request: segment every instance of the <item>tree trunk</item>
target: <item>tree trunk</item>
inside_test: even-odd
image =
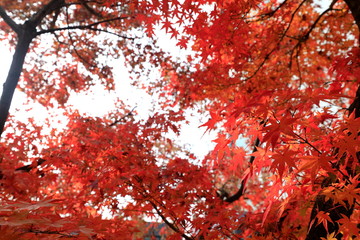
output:
[[[348,6],[353,16],[358,27],[360,33],[360,2],[359,0],[344,0]],[[360,40],[360,35],[359,33],[358,39]],[[359,42],[360,44],[360,41]]]
[[[0,6],[0,15],[8,26],[17,33],[18,40],[13,58],[8,74],[7,78],[3,86],[3,91],[2,95],[0,99],[0,137],[4,130],[5,123],[9,114],[9,111],[11,104],[14,92],[18,83],[23,67],[24,61],[30,45],[32,41],[37,35],[36,28],[47,15],[60,8],[64,6],[65,2],[64,0],[51,0],[41,8],[27,21],[22,25],[16,24],[10,17],[2,6]]]
[[[14,92],[19,80],[22,71],[25,58],[29,48],[31,42],[36,35],[35,29],[30,22],[27,22],[22,26],[21,31],[18,35],[18,40],[12,62],[5,82],[3,86],[3,90],[2,95],[0,101],[0,137],[3,132],[5,123],[7,119]]]

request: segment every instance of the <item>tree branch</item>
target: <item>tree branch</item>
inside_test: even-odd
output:
[[[149,194],[146,191],[142,183],[142,182],[141,178],[136,175],[135,174],[134,179],[142,186],[140,187],[139,187],[134,184],[129,180],[127,182],[128,185],[133,187],[137,189],[140,195],[141,194],[143,196],[145,201],[149,202],[156,212],[164,222],[164,223],[177,233],[179,233],[184,239],[189,240],[193,240],[194,238],[188,236],[184,233],[177,227],[175,223],[171,223],[162,212],[156,204],[155,202],[156,202],[160,205],[164,205],[162,203],[158,201]],[[165,208],[167,207],[163,206],[161,207]],[[149,199],[152,198],[153,200]]]
[[[221,197],[225,202],[230,203],[237,201],[240,197],[244,194],[246,185],[248,179],[246,176],[241,182],[239,190],[233,195],[228,197],[228,196],[223,195],[225,194],[220,195],[220,199]],[[252,153],[254,153],[257,151],[257,147],[259,147],[260,143],[260,142],[259,138],[256,138],[254,145],[254,147]],[[252,164],[255,159],[255,156],[251,156],[249,160],[250,165]]]
[[[191,240],[194,239],[190,237],[183,233],[173,224],[166,219],[166,218],[161,212],[158,208],[155,203],[154,203],[150,200],[146,200],[150,203],[157,213],[159,215],[166,225],[167,225],[174,231],[180,234],[181,234],[182,237],[187,240]]]
[[[272,50],[266,54],[263,60],[257,68],[251,75],[246,78],[246,81],[254,77],[262,68],[269,59],[272,53],[276,51],[280,43],[282,42],[290,28],[297,12],[299,11],[302,6],[308,0],[303,0],[297,7],[293,13],[292,14],[289,22],[286,28],[280,38],[278,42],[274,48],[272,48]]]
[[[66,234],[59,231],[57,231],[45,230],[45,231],[33,229],[26,229],[28,230],[24,230],[24,232],[33,233],[37,235],[40,234],[56,235],[60,235],[62,237],[70,238],[74,238],[76,237],[75,233],[74,235],[70,234]]]
[[[131,111],[123,116],[119,119],[115,120],[114,122],[109,125],[109,127],[115,126],[117,124],[121,122],[127,118],[128,117],[133,116],[133,111],[135,110],[136,106],[131,110]]]
[[[18,34],[20,34],[21,30],[21,27],[13,21],[2,6],[0,6],[0,15],[8,26],[15,32]]]
[[[49,14],[65,5],[65,0],[51,0],[50,2],[43,7],[28,20],[34,24],[34,26],[38,26],[45,17]]]
[[[351,105],[350,105],[348,109],[349,113],[349,115],[353,113],[355,110],[355,118],[359,118],[360,116],[360,85],[359,85],[357,90],[355,98]]]
[[[357,0],[344,0],[347,5],[349,8],[352,14],[357,25],[359,30],[359,35],[358,37],[359,41],[359,45],[360,43],[360,2]]]
[[[115,17],[117,18],[106,19],[101,21],[86,25],[68,26],[66,27],[58,28],[43,30],[37,32],[37,35],[39,35],[47,33],[53,33],[59,31],[71,30],[75,30],[80,29],[80,30],[84,29],[102,31],[107,31],[101,29],[93,28],[91,28],[100,24],[114,21],[121,20],[128,18],[129,17]],[[107,33],[115,34],[117,33],[114,33],[109,32]],[[122,37],[124,36],[118,35]]]
[[[25,58],[31,42],[34,37],[34,30],[31,26],[29,22],[26,22],[22,27],[20,32],[18,34],[18,42],[16,46],[15,51],[11,65],[5,82],[3,86],[3,91],[0,100],[0,136],[3,132],[4,128],[8,115],[13,96],[14,92],[19,80],[22,71]]]
[[[297,43],[292,50],[290,56],[289,67],[293,66],[292,65],[293,56],[296,49],[298,49],[298,51],[296,55],[298,58],[299,53],[301,50],[300,45],[308,39],[311,33],[315,28],[316,26],[323,17],[326,14],[330,11],[334,10],[333,7],[337,0],[333,0],[333,1],[328,8],[319,15],[311,26],[305,34],[299,38],[293,38],[296,39],[298,41]]]
[[[92,7],[91,8],[85,0],[81,0],[81,4],[84,6],[87,11],[93,15],[97,16],[99,18],[103,18],[103,17],[100,13],[95,11]]]
[[[267,19],[273,16],[274,16],[274,14],[286,4],[288,0],[284,0],[282,3],[273,10],[268,12],[257,15],[247,18],[248,20],[249,18],[248,22],[253,22],[262,21]]]
[[[301,2],[296,8],[292,14],[286,28],[285,29],[279,38],[279,39],[275,47],[274,47],[267,53],[265,55],[262,60],[258,65],[254,71],[244,78],[240,83],[227,84],[224,86],[229,86],[238,85],[251,79],[256,76],[258,72],[262,69],[265,64],[269,60],[271,55],[277,50],[280,44],[287,35],[287,33],[289,30],[291,26],[293,21],[294,21],[295,17],[296,14],[307,1],[308,0],[302,0]],[[277,11],[284,5],[286,1],[285,1],[275,10]],[[223,86],[225,85],[220,85]]]
[[[122,35],[106,30],[97,28],[91,28],[93,27],[89,28],[89,30],[93,31],[102,32],[112,35],[113,35],[117,37],[129,40],[133,40],[136,38],[129,37]]]

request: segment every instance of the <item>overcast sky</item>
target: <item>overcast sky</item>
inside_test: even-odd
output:
[[[118,97],[132,108],[136,106],[136,110],[141,118],[146,118],[151,112],[150,110],[152,106],[151,102],[157,101],[143,91],[138,89],[130,84],[130,80],[128,71],[125,67],[121,68],[117,67],[115,74],[116,90],[110,93],[102,88],[102,86],[98,86],[93,93],[87,94],[79,94],[70,98],[68,103],[78,109],[83,113],[93,116],[101,116],[105,114],[115,107],[114,103]],[[180,138],[176,139],[175,143],[185,146],[201,159],[215,144],[211,141],[215,138],[215,133],[203,135],[206,128],[199,128],[208,118],[202,118],[194,112],[188,111],[187,115],[191,124],[183,125]],[[49,116],[45,108],[39,104],[35,104],[31,106],[24,106],[25,99],[25,94],[16,90],[10,110],[10,114],[15,115],[17,119],[24,121],[29,117],[35,117],[37,120],[42,121]],[[0,64],[0,69],[1,93],[2,91],[2,83],[5,81],[12,58],[12,55],[4,45],[0,43],[0,51],[1,55]],[[178,51],[175,47],[175,42],[162,37],[160,44],[167,50]],[[122,59],[113,62],[118,66],[122,66],[124,63]],[[30,107],[34,108],[30,111],[25,111]],[[192,113],[196,115],[191,117]]]

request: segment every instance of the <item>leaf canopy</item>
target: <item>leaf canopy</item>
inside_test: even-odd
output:
[[[325,7],[308,0],[250,0],[144,1],[32,0],[20,1],[0,0],[0,39],[15,52],[0,102],[1,141],[0,146],[0,235],[8,239],[53,239],[66,237],[80,239],[143,239],[146,233],[146,219],[164,222],[168,226],[160,231],[170,239],[329,239],[352,238],[359,235],[359,145],[360,98],[359,77],[359,48],[360,4],[355,0],[335,0]],[[90,93],[99,83],[108,91],[115,91],[114,73],[117,69],[109,62],[123,57],[136,86],[146,89],[156,97],[158,106],[144,120],[138,117],[135,109],[118,101],[115,109],[103,116],[89,116],[81,113],[68,105],[69,97],[77,93]],[[182,126],[187,123],[187,110],[195,110],[200,114],[209,114],[209,120],[202,123],[203,131],[217,131],[214,148],[203,158],[196,158],[194,152],[176,142]],[[39,104],[66,117],[66,125],[62,127],[50,116],[42,123],[33,118],[23,121],[18,120],[15,112],[8,113],[16,87],[27,95],[30,104]],[[158,43],[159,37],[171,37],[187,56],[177,57],[164,51]],[[163,30],[168,35],[158,35]]]

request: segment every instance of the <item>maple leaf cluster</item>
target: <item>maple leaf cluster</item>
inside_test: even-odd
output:
[[[360,118],[359,51],[360,3],[355,0],[334,0],[325,8],[307,0],[248,0],[144,1],[32,0],[20,1],[0,0],[1,40],[14,51],[14,57],[0,101],[0,235],[4,239],[54,239],[61,238],[90,239],[144,239],[148,219],[161,222],[167,226],[162,232],[169,239],[354,239],[360,234],[360,177],[360,145],[359,140]],[[90,92],[98,83],[110,92],[116,88],[111,60],[124,58],[136,86],[147,89],[158,98],[159,109],[140,120],[135,110],[119,101],[115,109],[103,116],[88,116],[67,105],[71,94]],[[190,108],[210,117],[200,126],[205,132],[216,131],[215,147],[202,159],[171,137],[179,135]],[[43,122],[37,121],[35,116],[24,121],[18,120],[16,114],[7,116],[16,87],[25,93],[31,103],[40,103],[50,111],[56,111],[65,117],[67,123],[63,127],[50,116]],[[157,29],[162,29],[183,49],[190,53],[184,58],[176,58],[157,45]],[[156,79],[149,79],[157,72]]]

